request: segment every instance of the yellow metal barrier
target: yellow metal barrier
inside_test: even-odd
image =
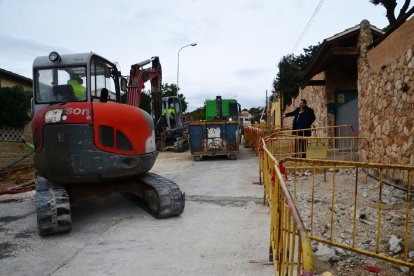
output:
[[[244,127],[244,143],[245,147],[249,147],[251,148],[253,147],[255,132],[256,129],[250,126],[246,127]]]
[[[282,173],[279,169],[278,163],[265,146],[264,146],[261,153],[261,158],[263,165],[263,178],[266,189],[268,189],[266,199],[269,204],[271,212],[271,222],[270,237],[269,256],[270,260],[274,262],[274,266],[276,275],[300,275],[309,276],[313,275],[313,262],[311,242],[304,225],[295,206],[294,200],[285,183]]]
[[[246,127],[244,130],[244,142],[246,147],[249,147],[256,151],[256,154],[258,154],[260,139],[271,134],[274,130],[260,126],[262,127],[249,126],[251,127]]]
[[[272,128],[263,124],[261,125],[256,125],[245,127],[244,132],[244,136],[245,146],[253,148],[257,153],[261,138],[291,137],[301,137],[299,134],[307,130],[311,131],[312,137],[323,137],[327,138],[340,137],[353,137],[355,133],[352,125],[343,125],[333,126],[319,127],[300,130],[290,130],[292,129],[278,127]]]
[[[355,131],[352,125],[337,125],[335,126],[329,126],[317,127],[305,129],[298,130],[286,129],[280,129],[277,131],[279,134],[290,135],[301,135],[302,132],[305,131],[309,130],[311,132],[311,136],[314,137],[342,137],[355,136]]]
[[[357,137],[280,137],[261,138],[260,155],[260,169],[262,173],[265,191],[265,200],[271,208],[271,233],[270,252],[275,265],[276,275],[313,275],[313,263],[309,240],[315,241],[409,268],[412,274],[414,270],[414,263],[411,255],[414,250],[414,216],[412,200],[414,189],[412,182],[414,175],[414,166],[390,165],[369,163],[369,144],[365,139]],[[295,145],[299,139],[304,139],[307,146],[305,151],[295,152]],[[398,242],[396,248],[391,248],[391,237]],[[308,159],[291,157],[306,153]],[[358,155],[363,162],[356,162]]]
[[[288,184],[289,189],[294,195],[295,206],[302,215],[301,218],[309,218],[305,223],[310,233],[309,239],[335,247],[340,248],[410,268],[414,273],[414,262],[409,257],[409,252],[414,251],[414,215],[412,202],[414,166],[390,165],[345,161],[327,160],[316,160],[297,158],[286,158],[280,161],[280,168],[289,179]],[[392,248],[388,243],[393,235],[397,242],[397,248]],[[328,214],[329,217],[321,216],[317,214]],[[265,188],[271,193],[272,187]],[[266,153],[271,155],[272,153],[266,149]]]
[[[335,137],[315,137],[293,136],[277,136],[279,137],[265,139],[266,145],[275,158],[278,160],[288,157],[295,157],[313,159],[324,159],[348,161],[360,161],[365,162],[370,160],[369,152],[369,144],[366,138],[353,136]]]

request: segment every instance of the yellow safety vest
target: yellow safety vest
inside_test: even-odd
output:
[[[74,91],[74,96],[75,96],[80,99],[84,99],[85,97],[86,88],[80,84],[77,80],[68,80],[67,83],[69,85],[71,85]]]
[[[168,111],[168,113],[169,117],[173,116],[175,113],[174,109],[173,108],[169,108]],[[167,111],[166,109],[164,109],[162,115],[163,116],[165,116]]]

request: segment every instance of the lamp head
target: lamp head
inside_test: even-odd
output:
[[[49,56],[49,60],[55,63],[59,63],[61,60],[61,56],[55,51],[54,51],[50,53]]]

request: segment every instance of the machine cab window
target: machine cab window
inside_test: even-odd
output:
[[[91,95],[92,101],[99,101],[103,102],[110,101],[116,101],[117,97],[116,92],[117,91],[116,86],[117,76],[115,76],[115,72],[117,72],[112,66],[112,65],[98,58],[93,58],[91,61]],[[100,92],[104,91],[104,93]]]
[[[77,67],[69,67],[51,68],[37,69],[35,72],[35,97],[37,103],[72,102],[81,102],[87,100],[86,71],[86,67],[82,66]]]

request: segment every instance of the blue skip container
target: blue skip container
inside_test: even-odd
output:
[[[234,160],[239,152],[239,147],[241,136],[241,127],[240,123],[236,121],[217,120],[213,121],[190,122],[188,126],[189,128],[189,140],[191,153],[194,158],[194,160],[199,161],[205,156],[212,156],[227,155],[227,158]]]

